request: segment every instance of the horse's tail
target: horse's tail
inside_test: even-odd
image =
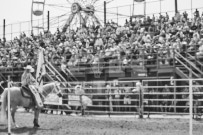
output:
[[[8,91],[9,90],[5,89],[2,95],[2,99],[1,112],[1,120],[3,123],[6,119],[5,120],[6,116],[6,112],[7,102],[7,97]]]

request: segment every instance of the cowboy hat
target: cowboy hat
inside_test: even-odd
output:
[[[28,65],[27,66],[23,68],[26,70],[30,70],[30,72],[34,72],[35,71],[33,67],[32,69],[32,66]]]
[[[75,91],[77,89],[81,89],[81,85],[76,85],[75,87]]]

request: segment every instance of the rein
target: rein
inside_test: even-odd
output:
[[[51,91],[53,91],[54,88],[54,90],[57,94],[60,92],[55,90],[59,88],[56,88],[56,84],[54,82],[53,86],[54,85],[54,87],[52,87]],[[41,92],[46,94],[45,98],[50,92],[49,93],[44,90],[44,91]]]

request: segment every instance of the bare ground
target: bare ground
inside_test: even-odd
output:
[[[189,134],[189,119],[140,119],[133,117],[129,118],[125,118],[111,117],[113,118],[106,117],[84,116],[85,117],[79,116],[75,117],[71,116],[59,115],[54,115],[40,114],[40,121],[41,128],[34,128],[32,123],[33,119],[33,113],[16,112],[16,121],[20,127],[16,129],[12,128],[12,134],[23,135],[185,135]],[[194,121],[194,135],[203,135],[203,121]],[[7,135],[7,126],[1,123],[0,124],[0,135]]]

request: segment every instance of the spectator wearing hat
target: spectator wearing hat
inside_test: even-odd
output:
[[[75,94],[78,95],[84,95],[85,93],[84,89],[83,89],[81,84],[79,84],[75,86]]]

